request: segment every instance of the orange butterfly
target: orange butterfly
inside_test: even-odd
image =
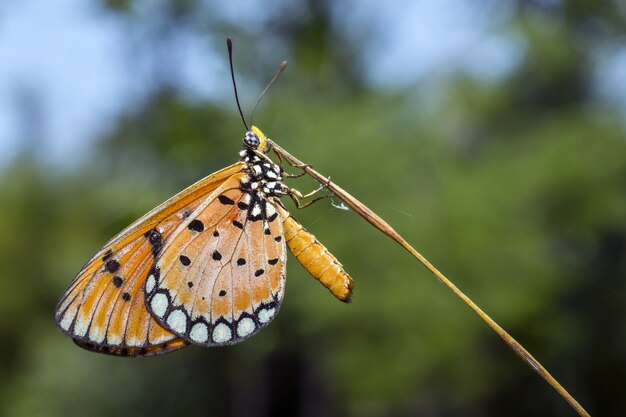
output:
[[[338,260],[290,215],[279,200],[287,194],[298,202],[302,195],[283,184],[284,170],[267,156],[272,147],[265,135],[253,125],[243,136],[244,148],[240,153],[240,161],[197,182],[140,218],[108,242],[80,271],[66,290],[56,308],[57,326],[81,347],[99,352],[125,356],[145,356],[165,353],[192,344],[210,346],[238,343],[258,332],[276,316],[284,294],[286,270],[285,245],[305,268],[340,300],[348,302],[354,285]],[[284,69],[283,64],[270,85]]]

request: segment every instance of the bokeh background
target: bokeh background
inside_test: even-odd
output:
[[[233,36],[242,103],[247,113],[282,58],[291,64],[261,104],[254,122],[285,148],[334,179],[387,220],[524,345],[596,416],[626,415],[626,47],[626,7],[621,1],[539,0],[422,0],[418,1],[296,0],[221,2],[183,0],[28,0],[0,3],[0,415],[14,417],[51,416],[574,416],[574,412],[467,308],[397,246],[355,215],[323,202],[295,214],[338,257],[357,282],[352,305],[337,302],[291,258],[282,312],[270,327],[242,345],[210,349],[191,347],[165,356],[130,360],[82,351],[54,328],[53,309],[60,294],[84,262],[116,232],[184,186],[236,160],[243,129],[235,108],[228,71],[225,36]],[[290,183],[306,192],[315,185],[304,178]]]

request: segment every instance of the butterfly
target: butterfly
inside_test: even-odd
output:
[[[270,142],[259,128],[252,126],[243,137],[244,146],[238,162],[204,178],[163,203],[124,229],[95,254],[79,272],[60,299],[56,309],[56,321],[59,328],[82,348],[122,356],[146,356],[169,352],[191,344],[206,346],[226,345],[241,342],[268,325],[278,312],[284,293],[286,270],[286,246],[308,272],[342,301],[348,302],[355,284],[334,256],[292,217],[280,200],[282,196],[303,197],[283,183],[285,173],[281,165],[274,163],[267,155],[271,148]]]

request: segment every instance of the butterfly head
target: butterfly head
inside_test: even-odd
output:
[[[263,132],[255,126],[251,126],[253,127],[243,135],[243,141],[245,146],[251,149],[260,151],[265,153],[269,151],[270,147],[267,138]]]

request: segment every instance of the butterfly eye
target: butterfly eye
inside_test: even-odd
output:
[[[244,144],[249,147],[255,149],[260,145],[260,139],[254,132],[250,131],[249,131],[244,134],[243,140]]]

